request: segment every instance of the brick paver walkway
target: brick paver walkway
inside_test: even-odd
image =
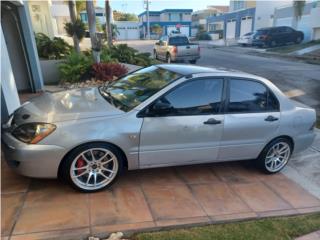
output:
[[[287,215],[320,211],[320,200],[311,195],[302,188],[281,174],[271,175],[265,175],[243,163],[232,163],[214,164],[133,171],[121,176],[111,189],[92,194],[83,194],[76,191],[56,180],[33,180],[16,175],[2,162],[2,231],[3,240],[10,235],[12,240],[21,239],[37,239],[71,237],[85,237],[91,235],[106,235],[111,232],[120,231],[158,229],[169,226],[202,224],[233,220],[257,218],[271,216]]]

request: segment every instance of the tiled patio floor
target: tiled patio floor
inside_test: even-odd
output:
[[[129,172],[119,178],[117,183],[113,185],[111,189],[93,194],[85,194],[76,192],[68,186],[56,180],[31,180],[14,174],[3,161],[2,166],[2,227],[1,232],[4,239],[9,236],[13,239],[24,239],[69,238],[74,239],[94,235],[106,236],[109,232],[120,231],[130,231],[156,229],[169,226],[202,224],[270,216],[287,215],[320,211],[320,200],[311,195],[302,188],[281,174],[271,175],[265,175],[243,163],[228,163],[144,170]]]

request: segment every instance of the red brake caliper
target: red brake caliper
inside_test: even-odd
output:
[[[81,168],[85,166],[85,162],[82,157],[79,157],[76,163],[76,167],[79,168]],[[84,169],[80,169],[76,171],[78,172],[77,173],[78,175],[84,172],[86,170]]]

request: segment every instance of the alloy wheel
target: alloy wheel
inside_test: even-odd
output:
[[[115,178],[117,174],[119,169],[118,160],[116,156],[109,150],[102,148],[92,148],[84,151],[79,154],[72,162],[70,169],[70,175],[71,179],[75,185],[82,189],[89,190],[97,190],[103,188],[109,184]]]
[[[266,157],[265,158],[265,165],[266,169],[270,172],[276,172],[278,171],[285,166],[289,159],[291,154],[291,149],[288,143],[284,142],[278,142],[271,147],[267,153]]]

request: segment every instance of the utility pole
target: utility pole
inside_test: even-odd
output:
[[[147,39],[150,40],[150,27],[149,12],[149,0],[145,0],[146,6],[146,11],[147,27]]]

